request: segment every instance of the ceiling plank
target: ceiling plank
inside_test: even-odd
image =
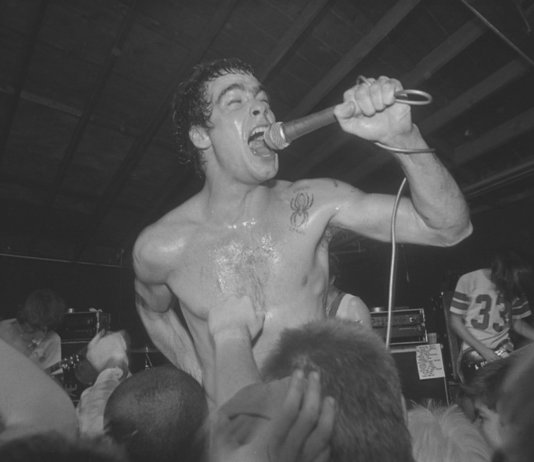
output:
[[[494,128],[472,141],[455,148],[452,159],[454,169],[476,159],[482,155],[501,146],[511,140],[533,129],[534,129],[534,107]]]
[[[434,132],[442,127],[452,120],[494,93],[527,73],[531,69],[523,60],[513,60],[456,98],[446,106],[434,113],[419,124],[421,131],[426,134]]]
[[[401,81],[405,88],[414,87],[429,79],[437,71],[449,62],[485,33],[486,29],[477,21],[469,21],[452,34],[430,53],[426,56],[414,67],[412,71],[404,75]]]
[[[114,68],[118,58],[122,54],[122,49],[131,29],[134,20],[136,16],[136,0],[133,0],[131,6],[121,22],[118,32],[109,50],[105,63],[101,68],[92,91],[85,103],[81,116],[78,120],[58,166],[53,182],[47,194],[44,195],[43,206],[46,209],[51,209],[60,191],[61,187],[73,158],[83,137],[88,124],[91,120],[95,108]],[[32,238],[30,240],[31,252],[34,246],[37,246],[43,234],[42,230],[45,225],[45,221],[51,214],[47,213],[43,213],[41,222],[36,224]]]
[[[462,190],[467,199],[471,199],[499,188],[509,183],[534,174],[534,159],[529,159],[517,165],[486,177],[476,182],[466,186],[462,186]]]
[[[478,22],[470,21],[459,29],[419,62],[412,71],[404,76],[400,80],[402,83],[409,82],[405,87],[410,87],[417,86],[429,77],[477,39],[485,31]],[[304,176],[310,172],[315,166],[329,157],[337,150],[349,142],[350,139],[345,139],[341,145],[335,142],[336,138],[332,138],[329,142],[325,142],[320,148],[316,149],[299,164],[291,172],[298,172],[300,177]],[[356,181],[363,178],[362,173],[358,167],[346,177],[352,181]],[[380,168],[385,162],[377,163],[376,168]],[[374,170],[369,170],[366,174],[371,174]],[[320,149],[324,146],[328,147],[325,149]]]
[[[349,52],[345,54],[341,60],[327,73],[301,101],[298,106],[285,116],[289,120],[303,115],[309,112],[344,78],[353,70],[355,66],[363,60],[418,4],[421,0],[400,0],[377,22],[369,33],[355,44]]]
[[[120,28],[109,51],[105,62],[100,71],[92,92],[89,96],[85,103],[82,114],[75,127],[57,170],[50,194],[45,200],[45,206],[51,206],[54,202],[76,151],[83,137],[86,128],[91,119],[91,117],[118,59],[121,54],[124,43],[130,32],[136,13],[137,0],[133,0],[132,4],[126,15],[121,23]]]
[[[308,3],[299,14],[298,18],[288,29],[286,33],[277,43],[277,44],[270,54],[265,58],[263,66],[258,70],[257,75],[260,81],[266,81],[282,60],[289,52],[297,41],[306,31],[328,3],[331,0],[313,0]]]
[[[37,42],[37,39],[42,26],[48,4],[48,0],[41,0],[37,9],[25,52],[19,72],[15,79],[14,90],[8,101],[8,106],[6,112],[6,122],[0,136],[0,167],[2,166],[7,142],[19,103],[20,99],[20,95],[26,79]]]
[[[130,175],[151,142],[154,136],[168,115],[169,104],[180,83],[193,66],[201,60],[210,46],[224,26],[239,0],[223,0],[204,29],[205,33],[199,37],[178,74],[172,81],[174,82],[166,93],[166,97],[162,100],[156,112],[143,132],[134,143],[114,175],[96,207],[91,219],[92,226],[81,239],[74,253],[74,260],[78,260],[92,240],[103,219],[110,209],[116,198],[128,180]]]

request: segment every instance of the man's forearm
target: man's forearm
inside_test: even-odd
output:
[[[233,396],[237,391],[246,386],[260,381],[260,374],[253,355],[251,341],[247,335],[229,335],[225,332],[224,334],[214,336],[215,352],[215,397],[216,405],[220,406]]]
[[[439,233],[442,240],[442,245],[453,245],[470,235],[472,228],[469,216],[469,210],[463,195],[453,177],[437,157],[430,152],[426,154],[394,154],[399,161],[409,183],[412,203],[418,215],[425,223],[427,227]],[[422,149],[428,146],[420,134],[418,129],[414,124],[412,133],[403,137],[395,138],[398,147],[409,149]]]

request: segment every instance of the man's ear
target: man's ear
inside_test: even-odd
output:
[[[190,128],[189,132],[189,136],[191,141],[195,147],[201,150],[205,150],[211,146],[211,140],[207,132],[207,128],[195,125]]]

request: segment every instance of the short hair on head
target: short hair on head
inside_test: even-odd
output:
[[[394,360],[380,337],[371,330],[351,321],[334,319],[311,322],[300,327],[284,330],[277,345],[268,357],[262,369],[263,379],[270,380],[287,377],[297,368],[307,373],[314,371],[320,372],[322,396],[332,396],[336,401],[337,413],[333,436],[331,441],[332,459],[338,462],[360,461],[403,462],[412,461],[410,438],[404,418],[400,381]]]
[[[490,458],[490,449],[479,430],[467,417],[457,405],[449,406],[440,406],[430,401],[426,406],[416,405],[408,411],[408,426],[412,439],[414,458],[418,462],[488,462]]]
[[[207,84],[217,78],[230,73],[240,73],[254,75],[253,67],[238,58],[222,58],[196,65],[188,79],[181,83],[174,97],[172,105],[172,118],[175,130],[175,135],[180,160],[184,163],[192,162],[198,175],[203,176],[203,164],[202,153],[194,146],[189,137],[189,131],[194,126],[207,127],[213,109],[207,94]]]
[[[495,411],[498,400],[500,395],[501,387],[513,361],[515,356],[503,358],[490,362],[476,372],[468,384],[462,385],[461,390],[464,395],[474,401],[478,401],[488,407],[488,409]]]
[[[187,373],[171,365],[153,367],[135,374],[124,381],[113,392],[105,406],[104,419],[106,432],[118,443],[123,445],[132,462],[151,460],[162,462],[172,462],[195,459],[197,449],[195,435],[207,415],[207,402],[203,389],[197,381]]]
[[[17,320],[21,323],[27,324],[34,328],[40,329],[45,328],[53,329],[58,327],[61,323],[66,310],[66,302],[58,293],[50,289],[40,289],[32,292],[27,296],[24,304],[17,314]]]

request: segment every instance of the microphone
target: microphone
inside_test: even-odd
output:
[[[269,126],[264,134],[264,140],[266,145],[273,150],[281,150],[287,148],[289,144],[298,138],[318,129],[336,122],[334,111],[335,105],[320,111],[289,122],[277,122]],[[432,96],[426,92],[420,90],[410,89],[403,89],[395,93],[396,102],[417,106],[430,104],[432,101]]]
[[[287,148],[291,142],[298,138],[327,125],[334,123],[336,119],[334,115],[334,106],[289,122],[277,122],[269,126],[264,134],[264,140],[267,146],[273,150],[281,150]]]

